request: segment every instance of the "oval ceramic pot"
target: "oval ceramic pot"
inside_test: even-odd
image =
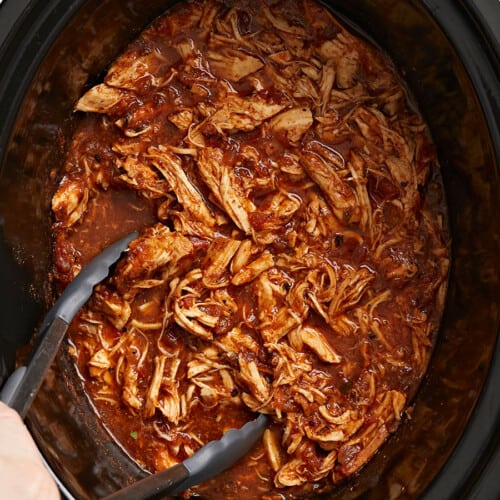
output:
[[[440,332],[427,374],[415,398],[412,415],[360,473],[331,494],[327,498],[420,498],[437,500],[463,498],[500,498],[500,350],[498,338],[500,319],[500,144],[500,97],[498,24],[500,16],[492,2],[459,2],[452,0],[331,0],[326,3],[389,54],[408,83],[430,128],[438,149],[446,191],[452,236],[452,263],[448,296]],[[28,342],[53,298],[47,281],[50,271],[50,203],[54,174],[63,163],[65,147],[73,130],[72,106],[83,90],[100,79],[107,66],[146,25],[170,6],[169,1],[107,0],[5,0],[0,7],[0,219],[1,312],[0,357],[2,381],[13,368],[16,350]],[[64,347],[28,416],[29,427],[67,497],[99,498],[145,475],[113,440],[95,416]]]

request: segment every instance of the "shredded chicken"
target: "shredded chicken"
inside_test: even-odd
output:
[[[195,489],[203,498],[219,498],[220,484],[251,484],[247,498],[290,498],[328,489],[361,469],[399,425],[426,368],[443,306],[449,259],[446,215],[442,202],[438,163],[425,125],[387,57],[344,27],[322,6],[310,0],[228,0],[194,0],[172,9],[145,30],[112,65],[101,82],[86,92],[74,106],[83,119],[73,138],[60,184],[53,197],[55,276],[64,286],[104,242],[138,228],[141,233],[71,326],[76,361],[107,427],[140,464],[153,472],[181,461],[231,427],[239,427],[260,412],[270,415],[272,422],[256,452],[246,459],[244,478],[241,468]]]

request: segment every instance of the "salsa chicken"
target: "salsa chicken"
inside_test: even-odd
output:
[[[185,493],[211,498],[292,498],[328,490],[359,471],[398,427],[425,372],[444,305],[449,259],[449,247],[445,206],[436,153],[427,127],[388,56],[338,21],[326,8],[312,0],[194,0],[177,4],[143,31],[110,66],[104,77],[76,102],[78,123],[53,200],[54,278],[60,289],[72,280],[85,263],[106,245],[135,229],[141,233],[70,326],[69,346],[87,392],[105,426],[131,457],[147,471],[159,471],[187,458],[207,442],[265,412],[273,420],[256,449],[228,472]]]

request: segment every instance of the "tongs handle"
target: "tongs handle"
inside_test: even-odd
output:
[[[24,418],[43,381],[46,373],[56,354],[65,335],[70,322],[91,295],[94,287],[108,275],[110,267],[116,262],[127,248],[130,242],[137,237],[139,233],[135,232],[116,242],[92,259],[66,288],[44,319],[40,328],[29,360],[26,366],[22,366],[15,370],[4,385],[0,394],[0,399],[9,406],[17,411]]]

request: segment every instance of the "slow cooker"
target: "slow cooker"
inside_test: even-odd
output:
[[[447,197],[452,237],[452,265],[447,303],[437,344],[426,376],[413,403],[413,414],[361,472],[327,498],[500,499],[500,308],[500,78],[500,3],[496,0],[328,0],[327,5],[391,56],[417,100],[438,148]],[[107,66],[144,27],[172,4],[167,0],[136,1],[102,0],[5,0],[0,5],[0,259],[1,272],[0,385],[14,368],[16,354],[30,339],[54,297],[50,288],[50,197],[55,175],[63,160],[65,147],[73,130],[72,107],[82,91],[99,80]],[[62,349],[26,420],[65,497],[100,498],[144,474],[110,438],[96,417],[76,378],[72,364]]]

